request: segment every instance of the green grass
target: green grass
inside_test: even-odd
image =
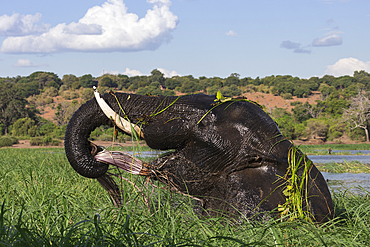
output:
[[[345,192],[334,194],[336,218],[325,224],[315,224],[302,221],[292,221],[271,220],[267,222],[254,222],[248,221],[236,222],[231,219],[216,217],[199,218],[192,209],[194,202],[189,198],[147,185],[143,179],[127,175],[126,178],[133,180],[141,192],[128,183],[123,183],[124,207],[115,208],[107,194],[95,180],[80,177],[70,166],[62,148],[52,149],[16,149],[6,148],[0,150],[0,246],[370,246],[370,192],[359,195],[352,195]],[[143,193],[148,202],[144,200]]]
[[[332,144],[312,145],[299,145],[298,147],[303,153],[310,154],[328,154],[328,150],[329,148],[333,150],[343,150],[343,152],[335,153],[331,153],[334,154],[339,154],[337,155],[344,154],[351,154],[348,152],[344,152],[347,150],[370,150],[370,144],[364,143],[360,143],[362,144]]]
[[[362,164],[361,162],[355,161],[348,162],[344,161],[346,162],[340,163],[333,162],[322,164],[314,164],[317,166],[319,170],[323,172],[340,173],[370,173],[370,164]]]

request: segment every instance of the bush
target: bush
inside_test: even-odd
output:
[[[35,121],[29,118],[20,118],[13,124],[12,133],[15,136],[35,136],[37,131],[36,130],[36,126]]]
[[[33,146],[59,146],[61,143],[61,141],[57,139],[55,139],[49,136],[45,136],[43,137],[35,137],[30,139],[30,145]]]
[[[236,85],[232,85],[230,86],[226,86],[221,89],[221,93],[226,96],[237,96],[241,95],[241,91]]]
[[[18,139],[12,136],[6,135],[5,136],[1,136],[0,139],[0,147],[11,146],[14,144],[18,143]]]
[[[291,93],[284,93],[280,95],[282,96],[281,97],[286,100],[292,99],[293,98]]]

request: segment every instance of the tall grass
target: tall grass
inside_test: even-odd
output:
[[[341,163],[331,162],[323,164],[315,164],[318,168],[319,170],[324,172],[339,173],[370,173],[370,164],[363,164],[357,161],[353,161],[349,162],[345,161]]]
[[[359,195],[344,193],[334,194],[336,219],[324,224],[316,224],[298,220],[290,222],[278,219],[265,222],[254,222],[247,220],[239,222],[232,219],[217,217],[201,217],[193,212],[194,201],[190,198],[154,187],[139,177],[129,177],[141,191],[140,193],[129,183],[121,184],[124,197],[124,206],[115,209],[109,196],[95,180],[83,178],[73,171],[65,157],[64,150],[60,149],[0,149],[0,246],[368,246],[370,242],[370,207],[369,192]],[[143,199],[143,194],[148,199],[149,205]]]

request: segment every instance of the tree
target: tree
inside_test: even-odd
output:
[[[62,126],[68,124],[68,123],[71,118],[73,114],[80,106],[76,100],[74,100],[71,102],[65,101],[59,104],[58,104],[54,119],[56,120],[58,126]]]
[[[27,101],[23,99],[21,93],[13,83],[0,83],[0,124],[3,124],[4,134],[8,134],[8,129],[10,125],[20,118],[25,117],[30,117],[34,116],[34,111],[33,113],[31,109],[26,107]]]
[[[369,142],[369,135],[368,126],[370,118],[370,102],[369,98],[365,96],[365,95],[361,90],[356,96],[351,98],[350,101],[350,105],[348,109],[344,109],[343,118],[347,123],[349,123],[351,129],[360,128],[361,128],[365,131],[366,141],[367,142]]]
[[[102,87],[117,87],[117,83],[114,82],[113,79],[107,76],[106,76],[102,78],[101,78],[99,82],[99,86]]]
[[[64,75],[62,80],[63,84],[67,86],[68,88],[72,88],[73,83],[77,81],[78,81],[78,79],[75,75],[69,74],[65,75]]]
[[[307,125],[306,130],[307,134],[311,136],[311,138],[316,139],[322,139],[324,142],[327,138],[329,128],[329,126],[326,122],[325,119],[314,119],[312,118],[307,120]]]
[[[91,74],[85,74],[87,75],[83,75],[80,79],[80,83],[81,87],[88,88],[90,88],[94,86],[97,86],[95,82],[94,83],[93,78]]]
[[[16,121],[13,125],[12,132],[13,135],[18,136],[29,136],[33,137],[35,136],[37,132],[37,128],[36,124],[34,120],[27,117],[25,118],[21,118]]]
[[[160,83],[160,84],[163,88],[165,85],[165,81],[164,74],[157,69],[155,69],[151,71],[151,76],[149,76],[149,83],[154,82],[156,81]]]

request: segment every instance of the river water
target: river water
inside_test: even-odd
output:
[[[323,175],[328,184],[329,188],[331,192],[335,192],[346,191],[350,193],[361,194],[370,193],[370,174],[368,173],[352,174],[354,173],[334,173],[322,172]],[[370,155],[307,155],[315,164],[320,164],[332,162],[341,163],[345,161],[358,161],[364,164],[370,164]],[[157,157],[164,152],[156,151],[145,151],[138,155],[137,158],[146,157]],[[348,153],[356,153],[360,151],[364,154],[370,154],[370,150],[349,150]]]
[[[370,164],[370,155],[308,155],[309,158],[316,164],[321,164],[333,162],[338,163],[342,163],[345,161],[349,162],[352,161],[358,161],[364,164]]]

